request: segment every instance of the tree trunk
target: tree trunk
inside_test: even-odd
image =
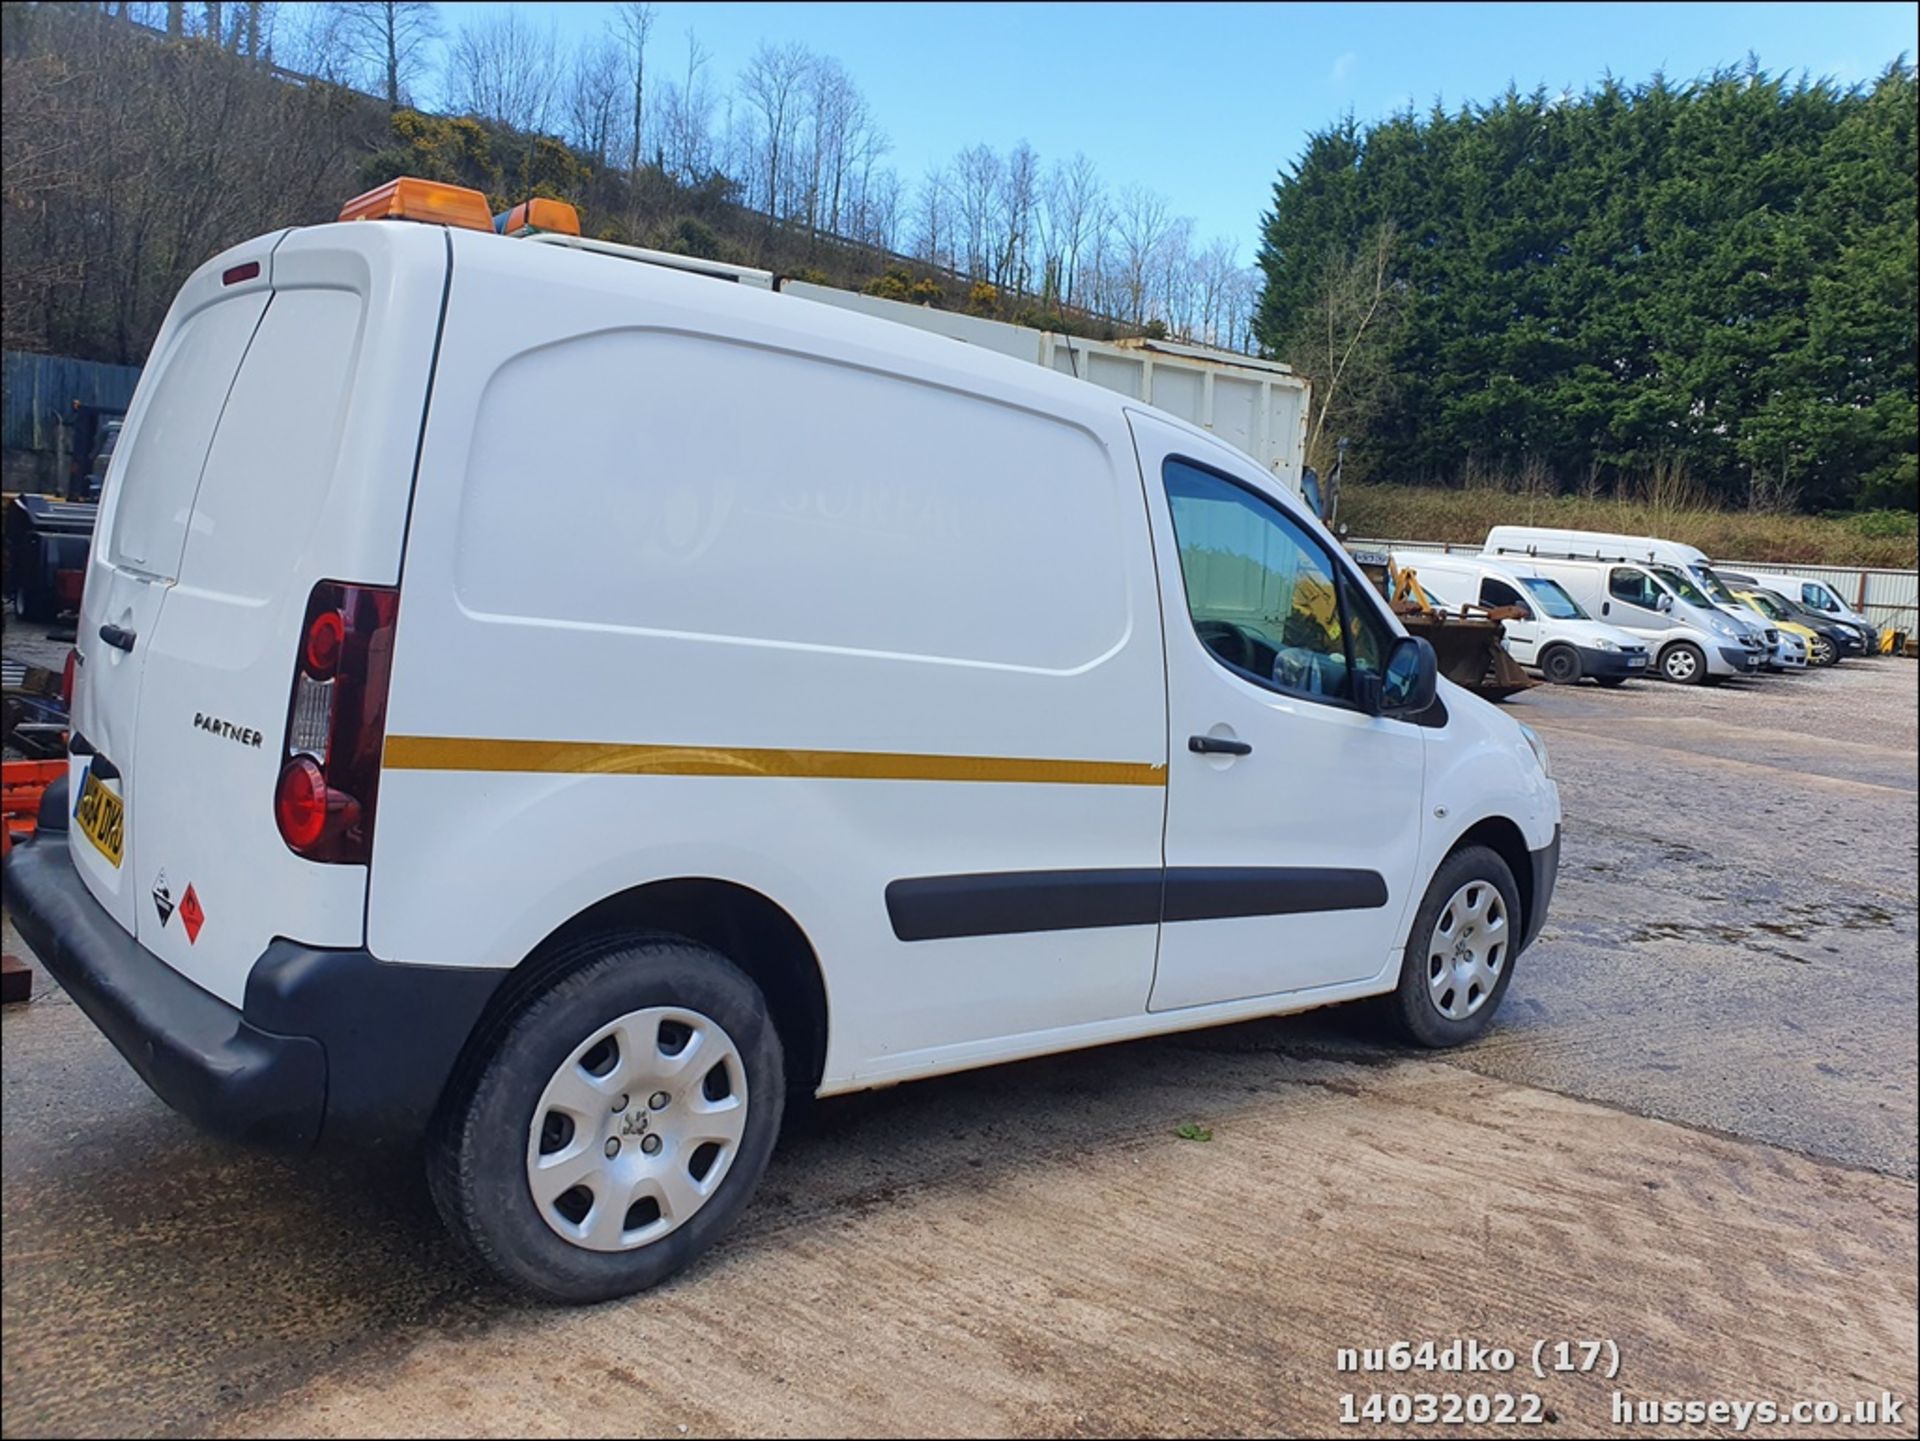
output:
[[[391,0],[385,7],[386,19],[385,34],[387,55],[386,60],[387,98],[390,110],[399,109],[399,62],[397,32],[398,18]]]
[[[167,35],[172,38],[181,38],[184,34],[184,0],[169,0],[167,7]]]

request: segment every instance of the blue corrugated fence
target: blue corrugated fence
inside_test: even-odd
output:
[[[0,447],[6,450],[51,453],[56,449],[56,416],[72,413],[73,403],[110,410],[124,410],[130,402],[141,371],[137,368],[27,352],[5,351],[0,357],[0,398],[4,411],[4,425],[0,435]]]

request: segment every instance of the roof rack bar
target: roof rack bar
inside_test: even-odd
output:
[[[601,240],[552,232],[542,232],[524,237],[528,243],[554,245],[682,271],[771,291],[778,288],[774,272]]]

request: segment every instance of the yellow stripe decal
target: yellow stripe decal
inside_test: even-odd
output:
[[[387,769],[623,775],[720,776],[1148,786],[1161,787],[1166,784],[1166,767],[1147,763],[835,751],[617,744],[394,735],[385,739],[384,764]]]

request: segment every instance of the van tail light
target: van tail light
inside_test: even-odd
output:
[[[61,685],[62,704],[70,716],[73,706],[78,658],[77,649],[70,648],[65,659]]]
[[[296,655],[280,775],[274,794],[274,813],[279,832],[292,850],[313,861],[363,865],[370,859],[398,601],[398,589],[322,581],[313,588],[306,610]]]

